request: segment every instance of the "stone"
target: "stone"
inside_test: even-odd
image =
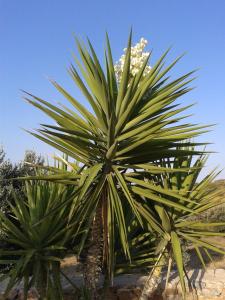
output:
[[[199,300],[225,300],[225,270],[223,269],[211,270],[196,269],[188,271],[188,276],[193,287],[193,293],[197,294]],[[107,300],[137,300],[148,276],[135,273],[137,274],[126,274],[115,277],[114,282],[114,287],[112,288],[107,296]],[[174,270],[171,274],[167,290],[163,298],[160,293],[164,292],[166,273],[164,274],[157,290],[157,293],[152,300],[160,300],[164,299],[171,300],[178,300],[183,298],[180,296],[181,290],[178,273]],[[8,300],[23,299],[22,283],[8,295]],[[68,289],[68,293],[65,294],[65,300],[72,300],[73,292],[70,285],[62,278],[62,283],[64,292]],[[83,283],[82,274],[75,273],[71,278],[78,287],[81,287]],[[29,300],[37,300],[38,296],[37,291],[33,289],[29,293]],[[7,281],[0,283],[0,293],[3,293],[7,285]],[[193,300],[192,294],[188,292],[187,299]],[[7,300],[0,296],[0,300]],[[146,299],[150,296],[146,295]]]
[[[141,289],[137,288],[133,289],[123,288],[124,289],[119,289],[117,290],[117,294],[118,300],[138,300],[141,294]]]

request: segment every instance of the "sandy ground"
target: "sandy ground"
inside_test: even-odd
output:
[[[70,255],[63,260],[61,264],[62,270],[65,275],[74,283],[78,286],[83,286],[82,270],[82,266],[78,263],[76,258],[74,255]],[[217,254],[210,252],[213,256],[214,262],[211,262],[205,254],[204,257],[207,270],[217,269],[221,269],[225,270],[225,255]],[[199,260],[194,249],[188,249],[189,253],[188,257],[187,262],[188,269],[200,270],[203,266]],[[66,278],[62,277],[62,283],[65,289],[65,299],[67,300],[72,299],[76,299],[76,291],[72,296],[71,291],[71,285]],[[225,237],[215,237],[213,238],[208,238],[208,242],[212,242],[217,245],[225,248]],[[126,274],[124,278],[116,278],[119,280],[115,280],[116,285],[122,286],[126,286],[126,284],[129,280],[129,276],[135,277],[135,274],[131,275]],[[118,299],[114,297],[114,291],[112,288],[111,295],[107,299]],[[137,281],[140,276],[147,274],[137,274]],[[4,290],[4,287],[1,282],[0,290]]]

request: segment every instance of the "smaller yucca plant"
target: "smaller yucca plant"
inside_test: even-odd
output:
[[[0,280],[9,279],[5,294],[6,294],[17,284],[23,280],[24,283],[25,300],[30,286],[36,286],[40,292],[41,299],[62,299],[62,289],[60,281],[60,262],[66,253],[66,248],[68,244],[76,234],[76,225],[73,217],[68,218],[73,201],[74,195],[74,187],[68,187],[56,183],[36,181],[37,182],[27,181],[25,192],[27,199],[21,199],[15,196],[15,204],[11,206],[11,216],[7,216],[0,212],[1,228],[3,235],[2,239],[8,246],[8,250],[0,249],[1,265],[9,265],[9,269],[1,278]],[[66,205],[62,205],[60,210],[57,209],[66,200],[72,200]]]
[[[195,160],[192,155],[188,155],[181,158],[177,158],[172,162],[168,160],[161,160],[161,167],[171,168],[171,171],[179,169],[179,172],[166,172],[163,174],[157,174],[153,175],[146,172],[144,181],[139,181],[137,174],[134,178],[128,175],[127,179],[131,181],[133,190],[146,200],[146,204],[149,208],[149,210],[158,222],[160,229],[156,228],[155,232],[158,239],[155,255],[156,253],[160,258],[155,266],[156,274],[159,280],[159,270],[158,265],[168,264],[167,283],[171,270],[172,262],[175,262],[179,275],[183,295],[185,298],[185,283],[184,278],[187,274],[184,264],[184,259],[185,253],[182,244],[187,244],[195,250],[196,254],[204,268],[207,267],[203,257],[207,257],[212,260],[211,252],[225,254],[225,245],[219,245],[212,240],[209,241],[209,237],[220,236],[225,236],[225,233],[220,232],[220,228],[225,225],[225,222],[209,222],[200,216],[204,213],[222,203],[219,195],[219,191],[210,187],[217,174],[215,170],[198,182],[198,176],[205,164],[206,160],[206,156],[202,156]],[[151,278],[150,283],[152,290],[156,289],[157,278]],[[158,197],[162,198],[159,204]],[[151,275],[154,277],[154,270]],[[189,168],[188,172],[185,170]]]

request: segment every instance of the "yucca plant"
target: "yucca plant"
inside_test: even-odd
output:
[[[0,239],[7,243],[8,249],[0,249],[0,256],[1,258],[0,263],[9,267],[4,275],[1,276],[1,280],[8,278],[9,280],[5,293],[6,295],[14,286],[20,282],[24,281],[24,289],[25,299],[27,299],[27,292],[31,286],[37,286],[41,299],[62,299],[62,289],[60,279],[60,261],[66,255],[68,246],[70,245],[73,238],[77,236],[78,225],[73,217],[69,218],[70,213],[74,198],[74,186],[69,187],[61,184],[42,181],[34,181],[36,182],[27,181],[25,191],[26,199],[22,199],[15,195],[15,204],[11,206],[11,215],[7,216],[0,212],[1,230],[4,234]],[[65,200],[70,200],[70,205],[62,205]],[[60,211],[57,208],[61,206]]]
[[[185,117],[178,115],[189,107],[178,108],[178,103],[174,103],[177,99],[191,90],[190,86],[192,71],[172,81],[169,78],[168,73],[178,61],[180,57],[165,68],[164,61],[168,51],[164,53],[146,75],[145,69],[148,65],[150,54],[145,60],[138,72],[134,75],[130,73],[131,63],[131,33],[128,42],[122,74],[119,83],[116,77],[110,43],[106,36],[105,67],[102,67],[92,45],[88,39],[88,49],[82,42],[76,41],[81,60],[74,58],[79,70],[72,64],[69,69],[69,73],[73,80],[90,104],[90,111],[55,81],[51,82],[56,88],[72,105],[74,109],[64,106],[60,108],[40,98],[27,93],[25,97],[28,102],[42,111],[55,121],[56,125],[43,125],[38,133],[30,132],[36,137],[80,162],[80,173],[79,194],[77,198],[77,204],[82,208],[78,219],[85,223],[90,230],[82,238],[85,245],[85,265],[84,276],[87,288],[91,291],[92,299],[96,299],[98,278],[103,269],[110,282],[113,277],[115,226],[119,229],[119,237],[124,255],[130,260],[131,255],[124,207],[129,206],[129,210],[140,226],[147,219],[152,228],[162,231],[160,226],[151,211],[146,207],[146,203],[132,187],[126,175],[129,170],[145,170],[152,174],[164,172],[166,167],[161,167],[159,163],[164,158],[171,159],[190,154],[200,154],[194,150],[179,148],[180,144],[189,146],[197,144],[183,141],[198,135],[203,131],[203,127],[179,122]],[[161,196],[154,194],[155,201],[161,204]],[[180,203],[180,209],[186,210],[186,203]]]
[[[205,269],[206,265],[203,257],[207,257],[212,260],[212,252],[225,254],[225,245],[218,244],[213,240],[209,240],[209,237],[220,236],[225,236],[225,233],[220,233],[220,227],[225,225],[225,222],[207,222],[202,215],[210,209],[222,203],[219,195],[219,191],[210,187],[217,174],[215,170],[201,180],[198,177],[206,162],[206,156],[202,156],[197,159],[193,158],[193,154],[180,158],[176,158],[173,162],[166,160],[161,160],[161,166],[165,168],[180,169],[180,172],[167,172],[155,175],[145,171],[145,176],[144,174],[136,172],[126,174],[126,179],[132,183],[131,189],[137,193],[145,202],[151,213],[157,219],[162,231],[157,231],[157,241],[155,254],[159,257],[153,269],[143,292],[141,299],[147,299],[150,293],[154,293],[160,278],[160,272],[163,265],[168,265],[167,283],[171,270],[172,262],[175,262],[179,275],[183,295],[185,298],[185,283],[184,278],[187,274],[184,265],[184,251],[182,245],[187,244],[195,250],[196,254]],[[189,172],[181,171],[189,167]],[[161,201],[157,200],[160,196]],[[144,181],[141,179],[145,177]]]

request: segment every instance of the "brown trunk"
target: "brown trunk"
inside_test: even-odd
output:
[[[165,263],[165,258],[163,255],[163,253],[162,252],[158,258],[157,263],[156,263],[154,268],[153,269],[150,273],[146,281],[141,294],[139,298],[139,300],[143,300],[154,299],[154,296],[157,289],[161,280],[161,273],[163,265],[164,261]]]
[[[39,279],[37,283],[37,290],[40,296],[40,300],[41,299],[45,300],[47,296],[47,274],[43,266],[41,266],[39,273]]]
[[[99,299],[98,294],[98,285],[101,273],[102,273],[103,261],[103,206],[105,195],[104,191],[103,194],[98,204],[95,215],[92,225],[91,231],[88,242],[85,258],[83,274],[84,276],[85,288],[87,291],[91,300],[95,300]]]

